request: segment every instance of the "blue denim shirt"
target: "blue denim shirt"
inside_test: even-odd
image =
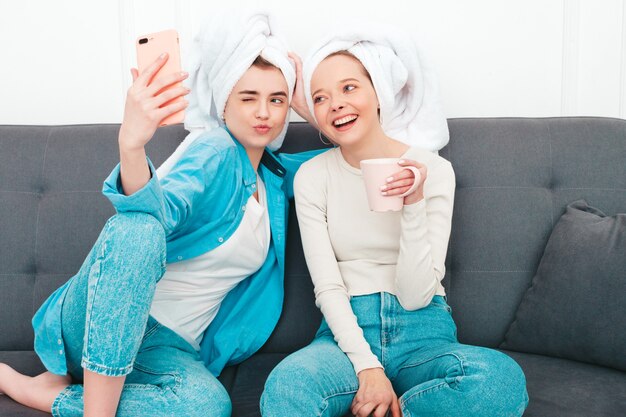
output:
[[[233,234],[242,220],[247,200],[256,190],[256,174],[242,145],[225,129],[217,128],[199,137],[185,152],[167,176],[159,181],[152,162],[147,159],[153,178],[142,188],[130,196],[123,195],[119,164],[104,182],[103,193],[112,203],[118,212],[146,212],[157,218],[165,229],[167,238],[167,262],[171,263],[199,256],[221,245]],[[293,195],[293,176],[302,163],[323,151],[319,150],[290,155],[284,154],[274,155],[266,149],[257,172],[265,183],[272,239],[267,257],[261,268],[230,291],[222,303],[218,313],[207,329],[200,344],[200,355],[208,369],[217,377],[225,366],[241,362],[257,351],[266,341],[275,327],[282,310],[286,231],[289,200]],[[54,292],[36,313],[32,321],[35,333],[35,350],[48,370],[53,373],[63,375],[67,373],[65,354],[61,333],[61,309],[70,280]]]

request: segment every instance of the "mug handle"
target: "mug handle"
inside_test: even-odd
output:
[[[412,166],[405,166],[401,168],[412,171],[415,177],[414,183],[412,185],[406,192],[397,196],[398,197],[402,197],[402,198],[414,192],[418,187],[419,183],[421,179],[421,175],[419,171],[416,167]]]

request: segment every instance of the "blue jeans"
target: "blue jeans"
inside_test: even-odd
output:
[[[68,370],[74,382],[83,382],[83,369],[107,376],[127,376],[117,411],[117,417],[168,416],[231,416],[231,403],[225,388],[206,368],[197,353],[189,343],[150,316],[149,312],[156,284],[165,271],[165,233],[160,223],[150,215],[138,213],[126,213],[113,216],[107,223],[77,275],[73,278],[65,298],[62,313],[63,342],[66,350]],[[58,395],[52,407],[53,416],[83,416],[83,385],[72,384]]]
[[[387,293],[352,297],[352,308],[371,348],[382,364],[398,396],[404,417],[431,416],[454,417],[458,416],[485,417],[522,416],[528,402],[524,373],[516,362],[504,354],[491,349],[460,344],[456,337],[456,328],[444,297],[435,296],[429,306],[415,311],[404,310],[395,296]],[[308,416],[340,417],[346,414],[359,387],[357,376],[350,361],[337,344],[324,320],[312,344],[286,357],[272,372],[268,378],[261,400],[262,415],[267,417]]]

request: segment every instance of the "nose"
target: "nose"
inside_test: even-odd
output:
[[[255,115],[257,119],[265,120],[269,118],[269,108],[267,103],[263,100],[259,100],[259,104],[257,108],[256,113]]]
[[[344,102],[339,99],[333,99],[332,98],[330,107],[332,111],[338,111],[344,108]]]

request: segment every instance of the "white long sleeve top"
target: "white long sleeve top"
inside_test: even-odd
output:
[[[455,187],[455,176],[451,164],[443,158],[426,150],[410,147],[402,157],[424,163],[427,168],[427,178],[424,187],[424,199],[414,204],[404,206],[400,212],[373,212],[369,210],[361,171],[346,162],[338,147],[314,158],[302,165],[294,180],[296,207],[306,261],[314,284],[316,303],[321,310],[340,348],[347,354],[357,373],[364,369],[383,367],[365,339],[350,305],[350,297],[381,292],[394,293],[405,310],[414,310],[427,306],[435,295],[446,295],[441,282],[445,273],[445,260],[450,233]]]

